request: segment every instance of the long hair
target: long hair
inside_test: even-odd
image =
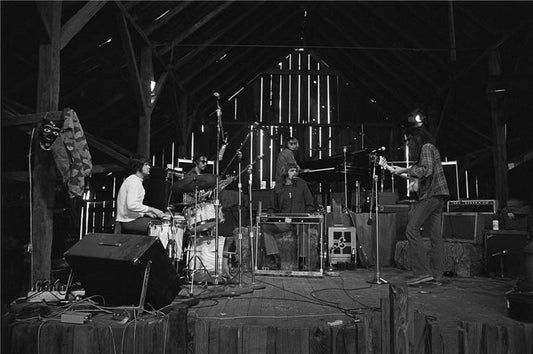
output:
[[[423,144],[429,143],[434,144],[434,140],[430,133],[426,129],[422,127],[417,127],[419,128],[415,128],[407,129],[404,133],[405,139],[409,146],[410,156],[413,160],[418,161],[420,157],[421,152]]]
[[[298,169],[298,165],[293,163],[289,163],[284,166],[283,167],[281,173],[281,179],[284,183],[285,182],[288,176],[288,171],[293,168],[296,169]]]
[[[142,170],[142,166],[143,167],[145,163],[149,163],[149,161],[144,155],[140,154],[135,154],[129,159],[128,164],[128,169],[130,173],[134,174]]]

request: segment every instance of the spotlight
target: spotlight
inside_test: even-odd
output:
[[[419,127],[423,125],[425,120],[425,116],[423,112],[420,110],[418,109],[414,111],[408,116],[408,122],[412,124],[416,127]]]

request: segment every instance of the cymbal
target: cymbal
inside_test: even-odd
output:
[[[214,188],[216,185],[216,176],[212,174],[202,174],[200,175],[187,175],[181,180],[176,181],[172,186],[173,192],[181,193],[194,192],[196,188],[201,189],[205,189]]]

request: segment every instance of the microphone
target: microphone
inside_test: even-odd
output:
[[[218,92],[214,92],[213,94],[214,98],[215,96],[217,100],[220,98],[220,94]]]
[[[218,156],[218,160],[221,161],[222,161],[226,148],[228,144],[226,143],[225,143],[221,146]]]

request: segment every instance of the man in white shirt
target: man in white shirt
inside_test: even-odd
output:
[[[160,222],[154,218],[163,218],[164,212],[156,208],[148,206],[143,204],[145,194],[145,190],[143,186],[143,180],[150,175],[151,166],[147,158],[141,155],[134,155],[128,162],[128,166],[132,174],[124,180],[120,188],[117,198],[117,212],[116,221],[121,223],[121,227],[122,233],[131,233],[148,235],[149,224],[155,222]]]

